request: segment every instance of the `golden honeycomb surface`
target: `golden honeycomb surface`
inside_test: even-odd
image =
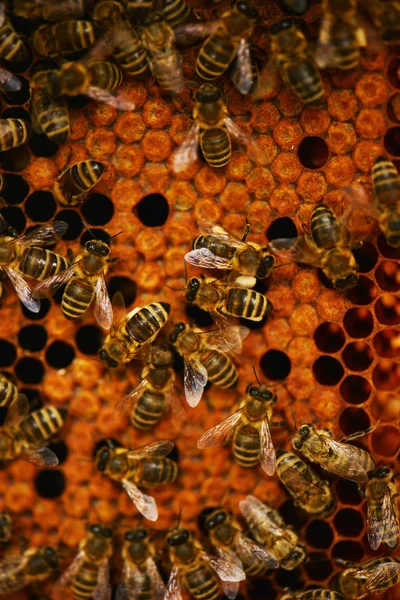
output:
[[[278,508],[300,532],[312,560],[293,574],[280,569],[263,581],[245,583],[242,592],[250,598],[275,598],[285,586],[327,585],[339,568],[335,557],[360,561],[392,551],[371,552],[366,539],[365,506],[353,483],[337,479],[332,484],[338,502],[335,512],[326,519],[306,518],[295,509],[276,477],[268,478],[260,468],[245,470],[234,463],[229,446],[200,451],[195,444],[204,431],[233,412],[248,383],[254,380],[253,366],[262,380],[277,385],[276,416],[288,424],[272,431],[275,448],[290,448],[294,412],[297,423],[311,422],[331,429],[337,439],[376,424],[373,433],[356,442],[369,449],[378,463],[390,463],[400,471],[400,343],[400,252],[389,247],[373,222],[361,216],[352,224],[359,235],[368,239],[356,253],[361,272],[358,287],[344,295],[337,293],[315,270],[291,264],[276,269],[263,288],[275,308],[265,323],[252,329],[237,363],[240,381],[236,390],[222,390],[210,385],[197,408],[188,410],[189,418],[183,427],[177,426],[169,413],[151,433],[135,432],[127,417],[114,408],[139,381],[140,364],[135,362],[116,373],[109,373],[96,357],[103,335],[90,309],[79,322],[67,321],[62,314],[59,296],[43,303],[38,317],[23,311],[10,285],[0,303],[0,369],[10,374],[35,408],[49,403],[69,409],[69,417],[53,448],[63,456],[59,466],[50,473],[17,459],[0,472],[0,508],[13,512],[16,539],[20,533],[32,547],[43,543],[66,546],[72,556],[85,532],[86,521],[125,525],[139,523],[138,513],[121,487],[95,472],[92,457],[97,443],[110,436],[130,448],[158,439],[172,439],[177,446],[180,475],[175,483],[153,492],[160,512],[155,530],[173,526],[180,511],[182,523],[194,529],[201,509],[223,502],[237,514],[239,501],[250,493]],[[107,279],[113,292],[120,288],[128,299],[128,309],[157,300],[171,302],[171,318],[159,339],[165,339],[174,322],[191,319],[203,326],[204,315],[189,309],[179,289],[185,287],[184,257],[198,231],[198,220],[207,217],[240,236],[247,220],[251,226],[250,239],[265,245],[270,237],[291,237],[302,232],[316,203],[323,201],[339,215],[343,210],[343,188],[357,182],[370,186],[370,171],[375,158],[385,152],[398,165],[400,158],[400,57],[382,50],[378,55],[363,54],[360,68],[349,73],[323,72],[325,99],[321,106],[305,106],[280,83],[262,103],[239,95],[226,77],[224,81],[231,116],[256,139],[265,152],[265,164],[257,165],[235,147],[229,166],[216,171],[200,160],[178,176],[171,171],[171,155],[190,127],[188,96],[173,100],[153,80],[137,81],[126,76],[122,89],[136,104],[135,112],[119,113],[109,106],[91,101],[70,111],[72,130],[66,145],[42,151],[32,144],[4,155],[1,161],[7,183],[3,213],[19,231],[59,217],[68,221],[69,231],[55,249],[64,255],[68,247],[76,254],[89,236],[79,219],[83,218],[95,235],[123,233],[112,242],[112,255],[120,259],[110,267]],[[64,209],[51,198],[52,184],[66,165],[89,157],[106,163],[106,174],[79,208]],[[215,5],[210,0],[197,0],[191,4],[205,19],[229,7],[225,0]],[[268,25],[281,15],[280,2],[254,2]],[[304,17],[312,40],[319,23],[321,5],[314,1]],[[184,49],[184,75],[190,80],[199,46]],[[29,100],[14,105],[3,101],[2,112],[30,110]],[[256,28],[254,40],[268,48],[268,39],[262,27]],[[35,597],[35,589],[9,596],[14,600]],[[384,595],[391,600],[400,598],[399,584]],[[178,393],[182,398],[182,372],[177,373]],[[52,580],[40,588],[51,597]],[[164,224],[157,224],[157,216],[165,212]],[[114,575],[118,581],[119,567],[116,559]],[[51,498],[54,488],[62,491]]]

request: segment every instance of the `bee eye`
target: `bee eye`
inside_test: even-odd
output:
[[[90,526],[90,531],[93,533],[100,533],[101,529],[99,525],[97,524]]]
[[[103,536],[107,538],[108,538],[112,537],[112,533],[111,529],[107,528],[106,528],[104,529],[103,530]]]

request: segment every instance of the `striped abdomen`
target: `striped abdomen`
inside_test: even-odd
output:
[[[216,600],[220,597],[220,592],[218,580],[212,569],[207,564],[202,561],[196,561],[193,565],[186,567],[182,576],[184,586],[191,595],[198,600]]]
[[[268,570],[264,562],[254,554],[250,559],[249,552],[243,552],[240,545],[239,547],[235,547],[235,552],[242,564],[242,567],[247,577],[260,577],[264,575]]]
[[[196,67],[196,72],[202,79],[210,81],[220,77],[226,71],[236,54],[237,48],[237,44],[233,42],[230,35],[226,35],[225,31],[217,31],[208,38],[203,45],[198,56]]]
[[[37,122],[44,133],[53,141],[58,144],[64,144],[68,138],[70,130],[68,107],[65,101],[62,99],[54,97],[51,91],[51,84],[49,80],[51,76],[51,72],[44,72],[34,75],[32,82],[32,111]]]
[[[67,259],[52,251],[38,247],[33,247],[25,250],[18,266],[19,271],[28,277],[39,280],[43,280],[60,272],[68,267]]]
[[[37,447],[46,443],[50,437],[57,433],[64,423],[66,416],[66,411],[52,406],[48,406],[35,411],[19,422],[15,429],[21,437],[21,447],[22,451],[26,450],[33,446]]]
[[[69,206],[78,204],[83,196],[99,181],[105,169],[105,165],[100,162],[92,160],[86,160],[77,163],[67,168],[60,178],[55,187],[55,195],[61,204]]]
[[[332,248],[336,246],[341,240],[341,232],[339,222],[331,209],[324,204],[320,204],[314,208],[311,217],[311,236],[316,246],[321,249]]]
[[[211,349],[201,353],[201,362],[207,370],[208,380],[222,388],[229,388],[233,386],[237,383],[238,377],[237,371],[235,367],[227,354]]]
[[[336,67],[345,70],[353,69],[358,66],[360,57],[360,51],[353,26],[339,19],[335,24],[332,31],[332,40],[334,56],[334,60]]]
[[[61,21],[51,26],[52,29],[51,33],[56,47],[52,53],[68,53],[83,50],[91,46],[94,42],[95,36],[93,24],[89,21],[83,20],[74,20],[70,19],[65,21]]]
[[[283,74],[284,77],[293,88],[295,92],[300,98],[304,102],[308,103],[313,102],[323,97],[324,91],[321,77],[318,69],[314,62],[306,59],[305,60],[298,62],[291,66],[287,66]]]
[[[396,168],[392,161],[388,160],[384,157],[380,157],[376,160],[372,169],[371,176],[377,203],[383,206],[395,205],[400,203],[400,177]]]
[[[25,44],[13,28],[10,22],[7,19],[0,29],[0,57],[6,61],[15,62],[22,62],[28,60],[28,52]]]
[[[5,407],[9,405],[14,397],[18,394],[18,389],[14,384],[1,374],[0,375],[0,406]]]
[[[30,128],[27,122],[21,119],[8,118],[10,119],[0,119],[0,151],[6,151],[25,143],[30,135]]]
[[[97,587],[99,571],[99,565],[85,561],[81,566],[71,582],[71,590],[73,598],[77,600],[84,599],[91,599],[96,588]]]
[[[103,60],[94,60],[90,62],[88,69],[90,84],[92,86],[107,90],[113,90],[120,86],[123,79],[123,75],[121,70],[118,66],[111,62]]]
[[[73,278],[66,286],[62,299],[62,309],[66,318],[71,319],[75,319],[81,317],[89,307],[95,295],[95,288],[91,282],[81,278]]]
[[[145,458],[134,462],[138,465],[135,468],[135,480],[140,486],[147,487],[157,487],[175,481],[178,475],[178,466],[176,462],[168,458]]]
[[[147,54],[141,41],[132,29],[122,31],[118,41],[118,45],[113,54],[115,58],[126,72],[134,76],[139,76],[145,73],[148,68],[148,61]]]
[[[228,288],[221,313],[225,314],[240,317],[255,321],[261,321],[272,308],[272,306],[268,299],[262,294],[250,289],[236,287]]]
[[[166,21],[173,28],[187,21],[192,14],[191,8],[189,6],[184,0],[163,0],[162,5],[162,11]]]
[[[170,307],[169,303],[157,302],[156,303],[152,303],[142,308],[129,318],[125,328],[127,332],[137,343],[142,344],[149,342],[155,337],[166,322],[169,316],[170,311]]]
[[[248,425],[243,425],[235,429],[232,441],[232,449],[235,460],[241,467],[250,468],[256,466],[258,463],[258,456],[260,448],[260,439],[258,430]]]
[[[147,390],[142,395],[137,402],[135,407],[131,415],[131,420],[132,424],[136,429],[145,431],[153,428],[161,419],[166,408],[166,398],[164,394],[160,394]]]
[[[211,166],[218,168],[224,167],[229,163],[231,156],[231,141],[228,132],[223,128],[216,128],[214,129],[208,129],[201,132],[200,137],[200,146],[204,157],[207,163]]]
[[[218,236],[208,235],[201,235],[194,240],[193,245],[194,249],[206,248],[212,252],[216,256],[228,259],[232,259],[235,254],[236,250],[228,244],[221,240]]]

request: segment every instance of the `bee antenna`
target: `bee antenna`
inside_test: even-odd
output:
[[[182,515],[182,509],[183,511],[182,506],[179,511],[177,523],[176,528],[178,528],[179,527]]]
[[[257,382],[260,386],[262,385],[259,379],[254,365],[252,365],[252,368]]]
[[[175,288],[171,286],[170,286],[167,284],[165,284],[166,286],[167,287],[172,290],[175,291],[179,292],[184,291],[185,288]]]
[[[95,236],[86,223],[82,218],[81,221],[84,226],[87,230],[93,237],[94,239],[95,237]]]
[[[297,430],[297,425],[296,418],[293,406],[291,408],[292,417],[294,422],[295,429]]]
[[[121,231],[117,233],[112,236],[109,237],[109,241],[110,241],[118,236],[124,232],[122,231]]]

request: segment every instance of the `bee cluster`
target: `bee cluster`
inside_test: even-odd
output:
[[[123,560],[113,579],[118,600],[152,598],[178,600],[182,592],[206,598],[275,595],[275,585],[285,598],[354,599],[398,589],[400,561],[396,554],[399,535],[397,489],[398,427],[380,423],[397,419],[398,362],[376,363],[367,378],[357,375],[370,346],[357,340],[375,333],[373,345],[379,356],[397,359],[397,334],[386,326],[399,324],[395,295],[400,238],[397,164],[383,156],[377,106],[378,85],[370,78],[386,58],[382,43],[395,53],[400,27],[399,3],[370,2],[363,14],[354,0],[307,2],[284,0],[254,7],[246,0],[239,0],[231,6],[191,7],[182,0],[153,2],[12,0],[1,8],[2,64],[0,82],[3,100],[14,106],[29,79],[29,113],[17,108],[0,120],[0,140],[4,172],[0,184],[6,202],[0,221],[0,264],[23,305],[24,319],[45,319],[55,350],[45,354],[49,365],[62,370],[35,378],[32,362],[25,373],[21,365],[40,347],[37,328],[14,372],[24,384],[42,383],[49,404],[28,406],[32,390],[21,389],[9,373],[0,376],[0,405],[7,412],[0,433],[0,457],[14,477],[32,485],[38,469],[19,466],[19,457],[51,474],[60,460],[50,438],[66,439],[72,450],[65,472],[77,485],[63,509],[48,499],[45,536],[30,530],[15,500],[19,487],[1,490],[0,538],[5,556],[0,561],[0,596],[46,581],[51,598],[111,598],[110,568],[117,554]],[[366,497],[366,535],[362,546],[339,549],[340,540],[329,555],[310,550],[328,548],[323,537],[313,544],[311,530],[330,520],[345,539],[354,529],[339,528],[339,506],[359,505]],[[23,234],[13,211],[15,172],[27,177],[34,196],[44,189],[60,207],[55,219],[30,217],[36,225]],[[140,212],[141,190],[164,191],[177,219],[167,236],[128,222],[133,202],[136,222],[159,218]],[[323,127],[325,94],[338,123],[327,132],[328,145],[337,153],[323,177],[295,127],[311,132]],[[365,109],[357,115],[357,135],[368,138],[358,156],[337,149],[351,137],[351,84],[365,68]],[[80,212],[94,226],[110,221],[100,214],[106,199],[92,190],[110,193],[118,214],[113,216],[114,235],[87,227],[75,257],[52,247],[81,234]],[[9,283],[2,286],[5,319],[1,366],[12,366],[6,355],[20,325]],[[364,275],[377,265],[377,247],[364,237],[380,228],[376,278],[382,292],[375,305],[376,323],[366,332],[369,309],[347,309],[351,303],[365,307],[373,301],[373,280]],[[125,288],[128,277],[114,277],[123,287],[110,284],[108,273],[140,274],[141,303],[127,312],[134,298]],[[285,217],[296,212],[291,201],[306,209],[295,218],[304,233],[273,231],[273,215]],[[88,322],[82,344],[101,360],[61,356]],[[298,365],[283,352],[286,322],[297,327]],[[339,441],[337,414],[343,403],[364,404],[375,387],[376,399],[367,406],[377,423],[373,428],[363,408],[346,407],[339,424],[346,437]],[[268,127],[280,118],[278,108],[285,117],[287,130],[272,133],[281,150],[271,166]],[[146,127],[153,129],[141,148],[155,169],[142,176],[133,142],[140,140]],[[321,322],[313,337],[322,355],[306,356],[317,315],[303,306],[316,301]],[[139,81],[150,73],[153,79],[147,90],[156,98],[136,121],[147,88]],[[242,117],[249,109],[259,137],[255,140],[242,120],[240,127],[231,115]],[[107,128],[118,118],[120,147],[108,145]],[[292,315],[282,307],[294,279],[298,278]],[[16,533],[27,537],[29,549],[7,552]],[[385,135],[387,154],[397,156],[395,127]],[[279,356],[275,371],[259,357],[265,347]],[[398,60],[392,57],[388,74],[390,83],[400,81]],[[84,95],[96,102],[80,111],[73,107]],[[201,536],[180,523],[197,517]],[[42,313],[55,295],[54,322]],[[201,194],[198,203],[189,197],[192,178]],[[346,338],[352,338],[341,355],[348,374],[334,355],[342,349]],[[342,95],[334,108],[331,78]],[[295,145],[306,176],[300,184]],[[139,376],[124,367],[133,361],[140,362]],[[280,387],[259,382],[259,370]],[[279,512],[284,488],[290,509]],[[175,151],[163,139],[168,124]],[[79,493],[96,481],[94,495]],[[177,122],[167,121],[173,106],[178,112]],[[89,131],[88,118],[106,140]],[[206,166],[196,172],[200,150]],[[26,496],[24,510],[32,510],[32,496]],[[157,168],[168,163],[167,181]],[[186,134],[183,113],[193,120]],[[187,114],[187,92],[192,98],[192,113]],[[138,512],[156,528],[142,525]],[[237,387],[241,402],[232,409]],[[271,198],[274,176],[280,183]],[[182,296],[189,307],[182,317]],[[342,381],[339,393],[328,388]],[[393,98],[392,121],[398,122]],[[207,449],[228,443],[229,449]],[[29,69],[28,80],[17,74]]]

